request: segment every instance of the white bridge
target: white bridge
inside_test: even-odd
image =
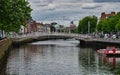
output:
[[[43,40],[56,39],[66,39],[73,38],[77,40],[79,40],[81,45],[87,45],[91,44],[94,45],[92,44],[96,45],[97,43],[100,44],[98,43],[103,44],[107,44],[105,45],[110,44],[115,45],[115,44],[119,45],[120,43],[120,39],[112,39],[98,38],[94,38],[91,36],[86,35],[88,34],[78,34],[64,33],[45,33],[41,32],[43,33],[39,32],[32,32],[34,33],[24,34],[19,35],[17,34],[16,36],[12,36],[13,40],[13,41],[17,42],[15,41],[19,42],[29,39],[31,39],[35,41]]]
[[[61,36],[73,38],[90,38],[90,36],[81,34],[77,34],[65,33],[50,33],[36,32],[32,32],[34,33],[22,34],[21,35],[19,34],[20,35],[17,34],[11,37],[14,38],[33,38],[45,36]]]

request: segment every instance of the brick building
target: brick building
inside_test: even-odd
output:
[[[109,17],[115,16],[117,14],[114,12],[109,13],[111,14],[105,14],[107,13],[103,12],[101,14],[100,20],[104,20]]]
[[[36,21],[32,20],[29,20],[25,28],[25,33],[37,32],[36,31],[38,30]]]

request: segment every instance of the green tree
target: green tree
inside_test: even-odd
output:
[[[89,30],[90,28],[90,32],[95,32],[97,21],[98,20],[96,16],[87,16],[85,17],[81,20],[79,22],[78,29],[78,33],[87,33],[88,31],[88,21],[90,23]]]
[[[115,28],[119,33],[120,31],[120,20],[119,20],[115,27]]]
[[[29,4],[27,0],[0,0],[0,30],[4,30],[6,32],[12,32],[10,31],[14,32],[18,32],[21,26],[22,25],[26,25],[26,20],[30,18],[32,16],[30,16],[32,9],[31,9]]]
[[[114,32],[115,30],[115,25],[117,24],[117,20],[113,17],[111,18],[106,19],[108,20],[109,29],[110,33],[111,31]]]
[[[110,32],[110,28],[108,24],[107,20],[104,20],[102,23],[102,28],[101,28],[104,33],[109,33]]]
[[[106,20],[103,20],[99,21],[99,22],[97,26],[97,31],[99,32],[103,32],[105,33],[108,32],[106,33],[110,32],[110,28],[108,24],[108,21]]]
[[[77,32],[80,33],[81,32],[82,33],[83,32],[82,27],[82,19],[81,21],[80,19],[79,24],[77,28]]]
[[[117,13],[115,16],[109,17],[108,18],[104,20],[100,20],[97,26],[97,31],[102,32],[100,31],[111,33],[112,32],[116,32],[116,30],[119,31],[119,27],[120,21],[119,23],[120,19],[120,13]]]
[[[90,19],[90,32],[95,32],[96,31],[96,27],[97,23],[98,20],[96,16],[91,16]]]
[[[102,29],[103,21],[99,21],[99,22],[96,27],[96,28],[98,32],[102,32]]]

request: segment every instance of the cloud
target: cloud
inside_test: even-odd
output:
[[[58,6],[55,4],[51,3],[50,4],[49,3],[47,7],[49,8],[47,9],[54,9]]]
[[[83,3],[81,7],[83,8],[81,9],[95,9],[102,6],[98,5],[100,4],[94,3]]]
[[[61,10],[69,10],[70,8],[70,10],[75,8],[79,8],[77,7],[81,8],[81,4],[83,4],[85,0],[27,0],[30,2],[31,6],[33,9],[33,10],[37,10],[48,11],[59,10],[63,11]],[[92,1],[93,0],[90,0],[86,2]],[[84,5],[83,8],[85,8]]]
[[[94,2],[120,2],[120,0],[94,0]]]
[[[99,17],[100,17],[101,13],[102,12],[111,13],[111,11],[114,11],[119,12],[120,10],[119,6],[120,4],[120,0],[27,0],[29,1],[31,6],[33,10],[32,13],[32,17],[34,20],[41,21],[58,21],[58,19],[60,23],[60,21],[63,22],[63,21],[66,22],[64,21],[68,22],[74,20],[74,21],[78,21],[84,17],[90,15],[95,15]]]
[[[44,11],[51,11],[56,10],[57,7],[58,9],[58,5],[53,3],[51,3],[44,5],[40,5],[38,9]]]

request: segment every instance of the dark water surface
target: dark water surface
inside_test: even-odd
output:
[[[113,71],[115,66],[119,64],[119,58],[114,58],[116,59],[111,58],[107,58],[101,55],[97,54],[96,50],[92,48],[81,48],[77,46],[79,43],[79,41],[73,40],[50,40],[48,41],[41,41],[32,43],[22,46],[21,46],[18,48],[13,48],[10,53],[7,64],[6,73],[8,75],[113,75]]]

